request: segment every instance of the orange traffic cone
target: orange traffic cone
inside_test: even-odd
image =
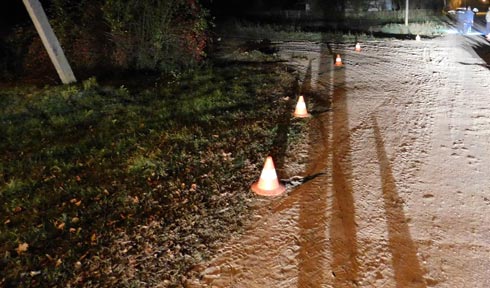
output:
[[[361,47],[359,43],[356,43],[355,47],[355,51],[358,52],[362,51],[361,50]]]
[[[312,116],[307,112],[307,110],[306,105],[303,96],[299,96],[298,102],[297,102],[295,110],[293,115],[296,117],[300,118],[304,118]]]
[[[285,186],[279,183],[272,158],[271,156],[268,156],[266,160],[258,182],[253,183],[251,187],[252,191],[259,195],[266,196],[277,196],[281,194],[286,190]]]
[[[340,54],[337,54],[335,62],[335,66],[342,66],[343,64],[342,65],[342,60],[340,56]]]

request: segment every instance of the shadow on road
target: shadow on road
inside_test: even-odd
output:
[[[327,264],[325,260],[325,250],[328,249],[325,231],[327,220],[327,196],[325,184],[329,176],[320,176],[300,188],[298,192],[300,207],[298,223],[300,230],[299,234],[300,244],[299,253],[297,257],[298,263],[298,287],[314,287],[321,283],[325,283],[326,272],[323,268]],[[310,123],[314,132],[310,136],[310,141],[315,142],[314,149],[310,154],[311,158],[310,164],[306,172],[307,175],[314,175],[318,173],[327,174],[321,172],[326,170],[328,165],[327,161],[329,150],[329,130],[328,117],[324,114],[323,116],[315,117]],[[301,89],[301,94],[315,102],[315,106],[316,110],[327,110],[329,107],[329,96],[317,94],[317,91],[311,87],[312,79],[313,61],[310,60],[304,80]]]
[[[305,175],[316,175],[296,189],[273,210],[276,212],[299,205],[298,225],[299,231],[298,239],[299,251],[296,257],[298,264],[298,288],[317,287],[327,282],[334,287],[357,287],[362,278],[359,260],[364,258],[359,251],[358,234],[355,216],[353,161],[351,142],[352,132],[350,125],[350,111],[345,82],[348,67],[334,67],[334,59],[338,49],[329,45],[324,41],[321,45],[320,59],[310,60],[300,92],[305,98],[314,103],[316,111],[330,111],[316,114],[310,121],[310,141],[312,145],[309,163]],[[388,233],[388,250],[391,254],[396,287],[426,287],[423,270],[417,256],[417,248],[411,237],[409,228],[403,209],[403,202],[398,194],[393,173],[378,124],[373,116],[372,121],[376,147],[376,153],[379,166]],[[318,78],[311,76],[317,72]]]
[[[398,196],[397,189],[390,163],[386,153],[385,148],[380,129],[375,117],[373,115],[372,120],[375,139],[377,156],[379,161],[384,203],[385,207],[389,241],[389,248],[392,255],[392,261],[397,287],[427,287],[423,276],[423,272],[417,256],[417,249],[411,237],[409,229],[403,208],[403,200]]]
[[[333,191],[332,214],[330,224],[330,237],[332,258],[331,268],[334,279],[334,287],[350,287],[357,284],[359,266],[357,259],[358,252],[357,245],[357,230],[355,220],[355,211],[353,194],[352,175],[352,163],[350,139],[349,116],[348,102],[346,98],[345,81],[345,68],[341,67],[334,67],[333,78],[331,82],[333,86],[332,97],[332,152],[332,171]],[[333,65],[333,58],[331,58],[330,65]],[[338,53],[332,53],[333,57]]]
[[[327,83],[325,89],[311,89],[312,62],[310,62],[302,89],[303,94],[312,97],[317,107],[330,109],[331,113],[321,113],[310,122],[313,133],[310,137],[316,148],[307,175],[330,168],[331,184],[327,177],[319,177],[298,189],[297,194],[300,199],[299,225],[300,231],[300,249],[298,257],[298,287],[316,287],[320,283],[332,283],[333,287],[356,287],[361,277],[359,259],[357,228],[355,216],[351,138],[349,107],[345,85],[347,68],[333,66],[336,51],[330,45],[322,44],[318,76],[318,82]],[[417,257],[417,249],[412,239],[404,212],[402,199],[398,195],[391,166],[385,150],[380,130],[375,118],[372,118],[379,165],[388,232],[388,248],[392,255],[392,263],[395,276],[396,287],[426,287],[423,270]],[[331,275],[326,271],[329,263]],[[327,254],[331,254],[331,259],[327,259]]]
[[[489,42],[485,40],[485,42],[480,42],[475,45],[473,45],[473,49],[481,59],[485,61],[486,65],[480,64],[466,63],[460,62],[461,64],[466,65],[478,65],[483,66],[489,69],[490,69],[490,47]]]
[[[298,287],[317,287],[319,283],[325,283],[325,277],[333,277],[334,287],[350,287],[357,282],[359,266],[357,259],[357,233],[356,229],[352,182],[352,167],[350,151],[349,122],[349,117],[343,85],[337,85],[345,82],[345,69],[334,67],[333,60],[335,54],[325,40],[321,45],[320,57],[318,71],[319,78],[316,84],[321,83],[327,83],[325,89],[311,89],[312,60],[310,62],[302,89],[302,93],[307,97],[311,97],[317,110],[324,111],[333,108],[333,113],[322,113],[313,119],[311,125],[316,134],[310,135],[311,141],[315,144],[314,159],[309,163],[313,164],[308,168],[307,175],[324,170],[331,166],[332,185],[327,185],[328,181],[326,177],[318,177],[319,182],[313,180],[310,185],[301,187],[299,193],[301,207],[299,217],[300,239]],[[327,275],[325,256],[329,251],[332,256],[331,266],[331,275]],[[329,189],[332,189],[332,211],[331,216],[327,217]],[[328,240],[326,232],[328,225],[330,233]]]

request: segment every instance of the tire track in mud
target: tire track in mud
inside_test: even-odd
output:
[[[430,111],[426,105],[430,104],[431,86],[444,83],[427,62],[428,47],[413,42],[387,41],[366,45],[361,53],[355,53],[346,45],[338,45],[334,48],[308,43],[285,43],[281,50],[302,56],[290,59],[307,81],[313,81],[311,88],[302,89],[314,104],[313,111],[319,111],[311,121],[311,150],[306,175],[314,175],[313,179],[296,188],[284,198],[263,201],[272,207],[267,214],[257,215],[258,219],[245,234],[232,240],[219,251],[214,259],[201,265],[201,278],[191,283],[190,287],[426,287],[425,270],[416,249],[421,240],[412,240],[408,217],[404,212],[404,202],[421,163],[432,126]],[[344,51],[346,67],[338,69],[332,66],[335,51]]]

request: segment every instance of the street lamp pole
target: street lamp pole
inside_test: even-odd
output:
[[[409,11],[408,13],[409,9],[409,0],[406,0],[406,4],[405,19],[405,26],[408,26],[408,17]]]

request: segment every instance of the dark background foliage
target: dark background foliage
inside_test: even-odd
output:
[[[131,0],[127,1],[119,0],[53,0],[41,2],[48,15],[51,24],[77,77],[84,78],[122,71],[146,70],[164,72],[177,72],[193,67],[203,59],[208,38],[207,30],[209,18],[207,10],[202,8],[197,0],[155,0],[143,1]],[[58,82],[56,73],[21,1],[14,1],[1,10],[3,15],[0,27],[0,61],[1,77],[7,80],[11,80],[20,76],[49,82]]]

